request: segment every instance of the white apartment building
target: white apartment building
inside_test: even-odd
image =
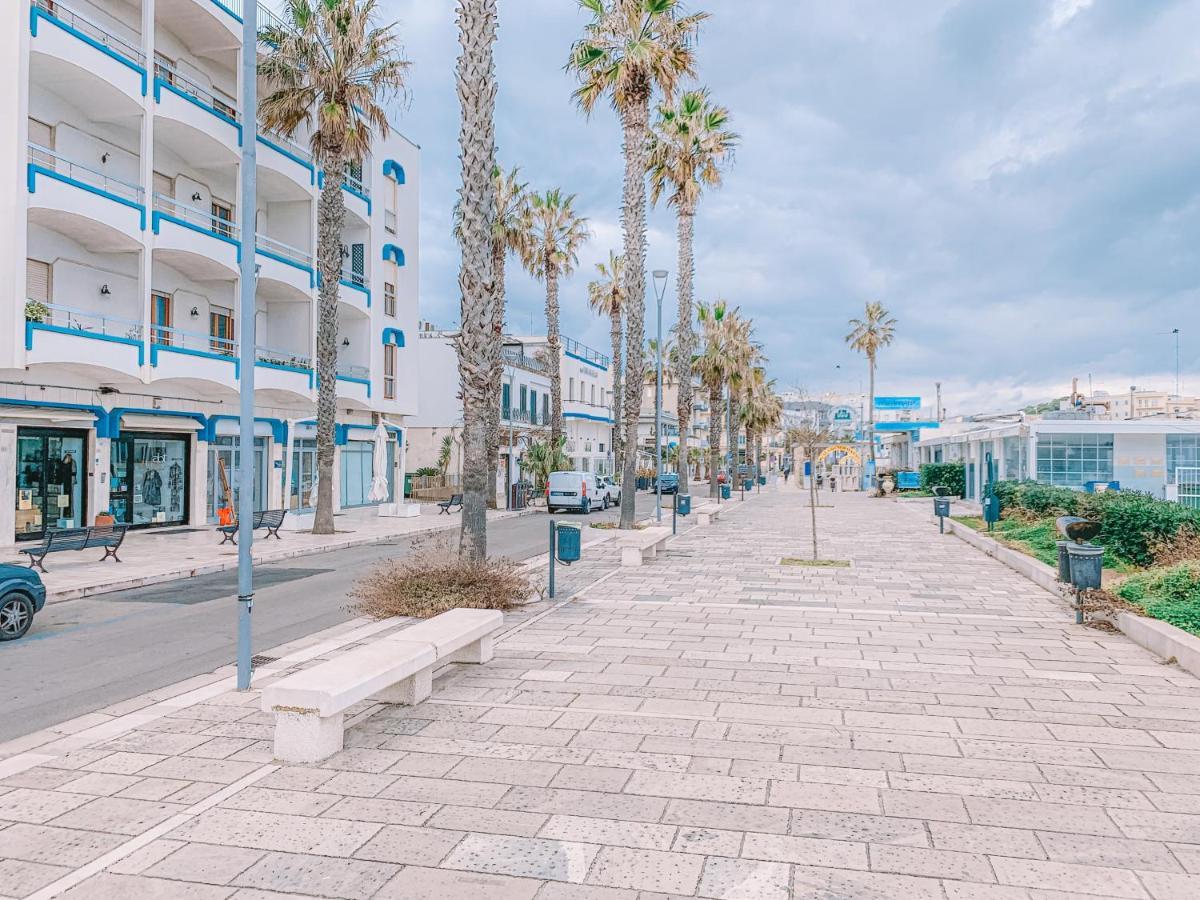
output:
[[[0,544],[41,535],[46,529],[90,524],[101,511],[139,528],[214,522],[226,482],[237,484],[236,421],[242,378],[238,356],[241,341],[252,338],[258,435],[255,451],[255,503],[262,508],[307,508],[315,472],[316,211],[324,173],[313,163],[304,134],[292,139],[258,132],[257,209],[247,212],[239,194],[240,145],[252,133],[238,107],[242,0],[8,0],[0,23],[0,127],[0,271],[7,277],[0,294]],[[347,170],[343,277],[340,282],[336,502],[343,507],[365,504],[372,477],[371,430],[383,420],[395,436],[417,407],[414,336],[417,324],[419,148],[394,131],[380,137],[368,160]],[[239,335],[239,264],[253,230],[257,269],[255,334]],[[400,476],[394,440],[389,478]],[[274,15],[260,7],[260,22]]]
[[[566,453],[574,470],[607,474],[613,472],[612,431],[612,378],[608,356],[569,337],[561,337],[560,359],[564,426],[566,438]],[[546,354],[548,348],[545,335],[519,338],[535,357]]]
[[[454,332],[441,331],[422,324],[417,342],[419,411],[407,419],[406,438],[409,470],[436,466],[444,437],[451,437],[453,447],[446,473],[452,478],[461,476],[463,411]],[[504,341],[499,450],[499,467],[496,478],[498,504],[504,507],[511,483],[526,478],[521,467],[521,455],[531,439],[542,440],[550,434],[551,387],[545,363],[537,353],[542,348],[517,337],[506,337]]]
[[[1076,408],[1088,412],[1093,418],[1109,420],[1127,420],[1160,416],[1176,418],[1195,418],[1200,412],[1200,397],[1176,395],[1165,391],[1133,387],[1127,392],[1111,393],[1098,389],[1089,396],[1078,395],[1076,399],[1077,407],[1072,405],[1071,398],[1061,401],[1059,409],[1066,411]]]

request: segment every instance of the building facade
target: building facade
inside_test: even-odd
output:
[[[316,213],[325,174],[312,160],[306,135],[285,138],[248,127],[239,109],[240,2],[217,0],[16,0],[5,6],[0,58],[6,90],[0,100],[0,266],[7,279],[0,294],[0,542],[37,537],[48,528],[89,524],[102,511],[138,528],[212,523],[237,483],[236,417],[243,380],[239,356],[242,340],[253,340],[256,417],[255,503],[263,508],[308,508],[315,471]],[[416,407],[416,354],[404,337],[416,331],[419,159],[418,147],[393,131],[379,137],[367,161],[347,168],[338,336],[336,501],[341,507],[365,504],[372,477],[371,432],[383,420],[395,437]],[[255,334],[240,335],[239,268],[243,252],[256,253]],[[257,209],[247,212],[239,195],[241,143],[257,130]],[[397,477],[402,454],[393,438],[389,479]]]

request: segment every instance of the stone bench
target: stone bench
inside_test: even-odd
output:
[[[388,703],[414,705],[430,697],[434,666],[451,662],[484,663],[493,657],[493,633],[503,625],[503,615],[500,611],[456,609],[340,654],[329,660],[287,676],[262,691],[262,710],[275,714],[274,756],[282,761],[301,763],[317,762],[343,749],[345,709],[370,697]]]
[[[697,524],[701,526],[708,526],[719,517],[723,511],[723,506],[717,503],[709,502],[695,508],[693,511],[697,518]]]
[[[645,561],[655,559],[658,553],[665,552],[667,539],[671,536],[671,529],[664,527],[652,527],[637,531],[624,533],[617,540],[617,545],[621,551],[621,566],[640,566]]]

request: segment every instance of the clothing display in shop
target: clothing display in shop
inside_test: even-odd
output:
[[[161,505],[162,479],[156,470],[151,469],[144,475],[141,491],[144,503],[148,505],[157,507]]]
[[[183,473],[182,466],[177,462],[173,462],[170,467],[168,477],[168,485],[170,493],[170,508],[172,512],[179,512],[181,508],[183,480]]]

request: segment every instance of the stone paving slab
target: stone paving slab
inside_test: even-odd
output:
[[[929,898],[933,900],[1070,900],[1083,897],[1200,898],[1200,681],[1118,636],[1078,626],[1060,600],[928,523],[904,504],[843,494],[818,511],[821,556],[849,560],[847,569],[782,566],[779,560],[812,552],[805,496],[794,490],[764,493],[732,507],[716,525],[679,534],[658,561],[626,570],[603,543],[564,575],[567,601],[539,603],[510,616],[492,664],[444,669],[429,701],[411,708],[365,702],[351,711],[345,750],[316,766],[278,765],[271,760],[270,723],[250,694],[220,693],[0,779],[0,896],[115,898],[522,898],[546,900]]]

